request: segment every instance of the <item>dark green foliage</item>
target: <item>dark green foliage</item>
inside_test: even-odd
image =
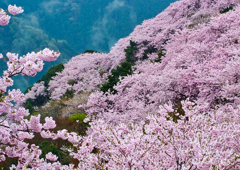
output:
[[[121,66],[117,66],[117,68],[116,69],[112,69],[111,71],[111,75],[108,76],[108,82],[102,85],[102,87],[100,89],[101,91],[106,92],[109,90],[114,93],[118,92],[113,88],[115,84],[116,85],[120,80],[119,78],[120,76],[123,77],[129,75],[131,75],[133,72],[132,67],[132,63],[130,62],[124,62],[120,64],[122,65]]]
[[[49,82],[52,78],[52,77],[56,76],[57,71],[58,72],[60,72],[64,69],[64,65],[61,63],[57,65],[51,67],[43,77],[39,80],[36,82],[38,83],[42,81],[44,81],[44,86],[47,87],[48,87]]]
[[[84,119],[86,118],[86,114],[82,113],[78,113],[69,117],[70,120],[76,122],[77,121],[79,125],[79,126],[83,127],[81,128],[85,130],[82,130],[81,134],[84,135],[85,135],[85,133],[88,127],[89,127],[89,123],[84,123]]]
[[[83,122],[86,117],[86,114],[82,113],[77,113],[77,114],[70,116],[69,119],[73,121],[78,121],[79,124],[85,123]]]
[[[36,82],[38,83],[42,81],[44,81],[44,85],[47,89],[50,79],[51,81],[52,77],[56,76],[57,71],[58,72],[60,72],[64,69],[64,65],[61,63],[57,65],[51,67],[43,77],[39,80]],[[24,93],[26,94],[28,91],[29,90],[33,87],[31,86],[29,87],[28,87]]]
[[[129,75],[130,75],[133,73],[132,66],[137,60],[134,55],[136,50],[137,50],[137,44],[134,42],[130,40],[130,46],[127,47],[124,51],[125,51],[126,61],[121,63],[121,65],[116,68],[111,70],[111,75],[108,76],[108,82],[102,85],[103,86],[99,89],[105,93],[106,92],[109,90],[114,93],[118,92],[113,88],[120,80],[119,77],[123,77]]]
[[[68,99],[73,98],[74,94],[74,90],[70,89],[72,90],[67,89],[66,93],[64,94],[62,98]]]
[[[72,86],[77,83],[76,81],[72,80],[68,80],[68,84]]]
[[[157,48],[156,48],[153,46],[149,46],[144,52],[144,54],[142,60],[148,59],[148,58],[147,54],[151,54],[157,52]]]
[[[72,86],[78,83],[78,82],[83,80],[83,77],[82,79],[68,80],[68,84]]]
[[[82,53],[100,53],[98,51],[92,50],[86,50]]]
[[[121,76],[125,76],[133,74],[132,73],[132,67],[131,69],[132,64],[129,62],[124,62],[120,64],[122,65],[121,66],[117,66],[117,68],[112,70],[111,69],[111,73],[117,77]]]
[[[50,96],[48,95],[42,96],[44,95],[40,95],[35,97],[37,98],[31,101],[33,102],[30,102],[34,105],[32,106],[41,106],[45,104],[46,102],[50,100]]]
[[[6,157],[6,160],[5,161],[1,161],[0,164],[1,170],[7,170],[11,168],[8,168],[12,165],[17,165],[18,164],[18,160],[14,158],[12,158]]]
[[[29,110],[29,112],[31,115],[35,113],[35,110],[33,106],[34,106],[33,102],[34,104],[34,100],[30,99],[27,99],[26,103],[25,104],[25,108]]]
[[[162,59],[162,57],[165,57],[165,49],[161,48],[160,49],[157,53],[158,57],[158,58],[154,60],[154,62],[158,62],[161,63]]]
[[[5,94],[4,96],[3,92],[0,92],[0,102],[4,102],[5,98]]]
[[[50,96],[48,95],[42,96],[44,95],[40,95],[35,97],[37,98],[35,99],[28,99],[25,103],[25,108],[28,109],[29,109],[30,114],[33,114],[35,111],[34,106],[38,106],[38,107],[43,105],[49,101],[50,100]],[[47,93],[48,84],[52,77],[56,76],[57,71],[58,72],[60,72],[64,69],[64,65],[62,64],[57,64],[59,65],[52,66],[43,77],[39,80],[36,82],[38,83],[42,81],[44,81],[45,91]],[[23,93],[27,93],[29,89],[30,91],[32,87],[33,86],[29,87],[28,87],[26,91]]]
[[[137,59],[134,57],[134,53],[137,49],[137,44],[134,42],[130,40],[130,46],[128,46],[125,50],[124,48],[126,59],[126,61],[131,63],[134,64],[134,63]]]
[[[58,149],[57,148],[54,144],[51,144],[47,141],[43,141],[43,142],[39,144],[39,147],[42,151],[42,155],[41,153],[40,158],[45,158],[45,155],[50,152],[58,157],[58,161],[65,165],[66,165],[70,164],[71,160],[70,155],[69,157],[68,153],[65,153]]]
[[[176,111],[172,112],[168,112],[168,115],[172,118],[175,123],[177,123],[177,122],[180,118],[180,117],[185,115],[185,111],[183,109],[182,105],[181,100],[179,101],[175,104],[174,109]]]
[[[221,10],[220,13],[223,14],[229,12],[231,10],[233,10],[233,6],[228,6],[230,7],[227,7]]]
[[[39,107],[42,106],[50,100],[50,96],[48,95],[42,96],[44,95],[39,95],[38,97],[37,95],[35,99],[27,99],[24,105],[25,108],[28,109],[30,114],[32,115],[37,111],[34,109],[34,105],[35,106]]]

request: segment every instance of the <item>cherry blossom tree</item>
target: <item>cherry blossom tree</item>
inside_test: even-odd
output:
[[[116,94],[96,92],[92,94],[86,106],[88,115],[97,115],[98,118],[106,115],[106,118],[112,121],[120,121],[140,120],[148,114],[145,113],[151,113],[156,112],[159,105],[164,104],[170,101],[175,105],[180,101],[188,98],[192,101],[198,101],[198,104],[204,106],[201,111],[205,111],[213,109],[218,106],[230,103],[235,107],[239,104],[238,96],[239,62],[239,30],[239,24],[237,19],[239,16],[238,7],[236,6],[234,11],[230,11],[225,14],[220,14],[215,17],[211,17],[211,20],[206,23],[196,25],[194,29],[185,28],[169,36],[168,42],[164,47],[166,53],[161,63],[153,63],[148,60],[141,61],[135,67],[135,74],[125,77],[114,88],[119,92]],[[157,58],[157,52],[150,55],[150,59]]]
[[[137,44],[145,43],[138,52],[135,57],[141,60],[149,45],[155,45],[156,49],[164,48],[166,52],[160,63],[153,63],[148,60],[139,61],[135,68],[135,74],[125,77],[114,87],[118,93],[108,93],[96,92],[91,95],[85,108],[92,121],[88,136],[84,140],[78,152],[74,154],[75,158],[79,159],[81,168],[130,169],[156,169],[160,167],[170,169],[239,169],[239,149],[236,147],[239,139],[239,132],[236,132],[238,124],[239,110],[239,68],[239,21],[239,6],[237,1],[180,1],[175,3],[154,19],[148,21],[137,27],[127,39],[137,40]],[[157,51],[148,55],[150,60],[158,57]],[[220,11],[233,5],[235,10],[230,10],[225,13]],[[182,114],[178,113],[179,109],[179,105],[183,110]],[[161,30],[159,26],[164,26],[169,29]],[[179,120],[173,120],[175,115]],[[235,143],[231,147],[229,143]],[[161,16],[165,18],[160,21]],[[170,101],[170,105],[165,105]]]
[[[186,114],[178,119],[176,124],[168,113],[173,111],[170,105],[165,105],[160,107],[157,114],[148,114],[145,120],[133,123],[120,123],[116,126],[112,126],[102,118],[96,119],[90,123],[91,129],[88,136],[84,137],[82,143],[78,147],[78,151],[72,153],[73,157],[79,160],[79,169],[157,169],[161,168],[166,169],[236,169],[240,168],[239,151],[239,108],[235,109],[231,106],[224,110],[220,109],[205,113],[199,113],[197,103],[193,103],[188,100],[181,103]]]
[[[100,85],[104,83],[106,81],[106,77],[111,66],[111,65],[107,63],[109,59],[108,55],[99,53],[85,53],[74,57],[66,64],[64,66],[65,69],[61,72],[56,75],[49,83],[49,87],[48,90],[50,91],[52,100],[53,99],[59,99],[65,94],[67,90],[74,90],[76,94],[77,93],[83,91],[94,91],[95,89],[99,89]]]
[[[139,26],[127,37],[120,40],[111,50],[108,54],[95,53],[91,54],[82,54],[73,58],[65,65],[65,69],[51,80],[49,90],[52,94],[52,99],[59,99],[69,88],[76,92],[85,91],[92,91],[87,104],[79,107],[84,107],[88,117],[84,120],[90,124],[86,136],[81,136],[74,132],[68,132],[65,128],[55,133],[51,130],[56,126],[52,118],[46,118],[44,124],[40,123],[40,116],[31,116],[29,120],[23,118],[28,115],[28,111],[21,106],[24,96],[19,90],[7,90],[13,83],[11,77],[20,74],[32,76],[42,69],[43,60],[50,61],[56,59],[60,53],[45,49],[38,53],[31,53],[19,58],[17,54],[7,53],[8,67],[0,80],[0,100],[1,108],[0,140],[5,149],[1,148],[0,153],[1,162],[7,157],[18,158],[18,165],[13,165],[12,168],[23,169],[28,167],[34,169],[156,169],[240,169],[240,131],[239,100],[240,56],[239,24],[240,8],[238,0],[182,0],[174,3],[155,18],[145,21]],[[40,159],[41,151],[36,145],[30,145],[23,140],[33,138],[33,132],[40,133],[43,138],[68,140],[74,146],[68,150],[73,158],[78,160],[78,165],[61,165],[57,160],[57,156],[50,153],[46,154],[46,159]],[[137,46],[135,56],[134,74],[122,77],[119,83],[114,86],[116,93],[98,91],[100,87],[106,80],[111,70],[125,60],[125,50],[129,45],[130,41],[136,42]],[[33,88],[34,94],[41,94],[42,84],[40,83]]]
[[[5,161],[6,157],[18,159],[18,165],[15,167],[18,169],[23,169],[27,167],[35,167],[48,166],[47,161],[38,157],[41,155],[41,150],[38,149],[39,147],[33,144],[31,146],[27,143],[23,141],[26,139],[31,139],[34,137],[33,132],[40,132],[44,129],[48,130],[56,127],[55,122],[50,118],[46,118],[44,124],[40,124],[40,115],[36,116],[31,116],[29,120],[23,118],[29,115],[29,111],[24,108],[21,105],[25,98],[24,94],[18,89],[8,90],[8,87],[12,87],[13,83],[12,77],[19,74],[29,76],[34,76],[43,69],[43,61],[54,61],[59,57],[60,53],[52,51],[46,48],[46,49],[36,53],[35,52],[29,53],[23,56],[19,57],[18,54],[8,52],[5,57],[1,54],[0,58],[8,61],[7,62],[8,69],[4,71],[2,76],[0,79],[0,116],[1,114],[0,123],[0,141],[1,145],[0,152],[1,162]],[[10,17],[7,12],[1,9],[0,25],[8,25]],[[12,15],[16,15],[23,12],[22,8],[20,7],[9,5],[8,10]],[[53,160],[54,157],[48,154],[47,159]]]

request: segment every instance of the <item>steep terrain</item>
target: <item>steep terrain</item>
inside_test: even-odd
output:
[[[136,107],[135,104],[139,105],[137,111],[141,116],[143,112],[152,112],[156,111],[159,105],[171,101],[175,104],[184,99],[197,100],[203,102],[208,102],[208,108],[214,107],[215,104],[219,104],[222,100],[227,101],[228,97],[219,95],[226,93],[225,88],[233,81],[230,75],[225,75],[226,69],[238,59],[233,56],[238,55],[238,25],[233,23],[239,20],[230,19],[238,16],[237,9],[238,1],[192,1],[179,1],[173,4],[153,19],[144,21],[142,25],[137,26],[131,34],[127,37],[118,41],[108,54],[100,53],[85,53],[72,58],[65,66],[65,69],[50,81],[48,89],[45,88],[54,100],[59,99],[68,91],[78,93],[82,91],[94,92],[91,97],[88,107],[93,108],[102,108],[100,104],[106,100],[116,100],[123,105],[120,110],[126,112],[130,111],[132,107]],[[111,94],[99,93],[100,88],[103,83],[106,83],[112,69],[116,67],[126,60],[127,53],[127,49],[131,47],[130,42],[134,42],[135,46],[129,57],[134,60],[133,66],[134,74],[126,77],[114,88],[119,92],[116,94]],[[29,95],[34,99],[34,92]],[[123,96],[124,103],[120,100]],[[98,109],[98,114],[103,113]],[[140,113],[139,109],[144,109]],[[221,81],[218,79],[221,75]],[[128,108],[129,103],[132,106]],[[217,76],[214,71],[218,72]],[[124,99],[127,95],[127,100]],[[38,91],[38,94],[42,93]]]
[[[240,30],[240,0],[181,0],[172,4],[165,10],[154,18],[143,22],[142,25],[137,26],[129,36],[118,41],[109,53],[85,53],[72,58],[65,66],[64,70],[56,75],[49,83],[48,88],[42,87],[43,91],[48,93],[53,100],[62,100],[65,95],[70,92],[77,94],[84,92],[91,93],[86,104],[82,104],[78,107],[84,109],[88,117],[85,121],[90,121],[91,126],[88,130],[87,134],[76,147],[77,151],[71,153],[79,162],[78,167],[84,169],[156,169],[160,167],[166,169],[239,169],[240,118],[239,114],[240,98]],[[33,89],[28,96],[33,99],[36,97]]]
[[[153,17],[167,7],[170,3],[176,0],[154,0],[150,1],[138,0],[93,0],[89,1],[77,0],[38,0],[34,1],[28,0],[23,1],[13,0],[4,0],[0,2],[1,8],[6,9],[9,3],[11,4],[15,4],[24,8],[24,13],[18,16],[12,16],[12,19],[9,25],[0,28],[0,52],[4,55],[8,52],[17,53],[20,55],[25,55],[29,52],[42,50],[46,47],[56,51],[61,51],[61,55],[57,61],[45,65],[45,69],[33,78],[19,76],[14,78],[15,83],[13,88],[19,88],[24,91],[35,82],[42,77],[51,66],[60,63],[66,63],[71,57],[81,53],[88,49],[92,49],[103,52],[107,52],[119,38],[127,36],[133,30],[135,26],[141,23],[144,19]],[[1,73],[5,68],[6,69],[4,61],[0,61],[0,64],[4,66],[0,68]]]

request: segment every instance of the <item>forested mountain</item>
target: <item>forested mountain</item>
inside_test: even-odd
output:
[[[41,50],[47,47],[53,50],[59,50],[61,54],[60,58],[55,62],[47,64],[44,70],[35,77],[33,78],[23,77],[18,77],[16,81],[15,87],[20,88],[24,90],[42,77],[50,67],[50,66],[61,63],[65,63],[72,57],[85,51],[86,50],[91,49],[102,52],[108,52],[118,39],[126,36],[133,30],[136,25],[141,23],[144,19],[152,18],[169,5],[169,4],[175,0],[153,0],[149,1],[139,0],[93,0],[89,1],[77,0],[35,0],[37,1],[25,0],[20,2],[16,0],[5,0],[0,2],[1,7],[5,10],[8,4],[15,4],[24,8],[24,13],[16,17],[12,16],[12,22],[5,27],[0,27],[0,51],[3,55],[9,52],[17,53],[21,55],[25,55],[28,52]],[[6,65],[1,62],[0,65]],[[2,70],[7,68],[1,67]]]
[[[1,118],[0,129],[0,140],[4,147],[0,148],[0,160],[4,162],[7,157],[13,168],[46,169],[135,169],[143,170],[168,169],[180,170],[187,169],[240,169],[240,68],[240,0],[181,0],[171,4],[170,6],[153,18],[144,21],[139,25],[127,36],[118,40],[112,48],[106,53],[89,50],[73,57],[65,64],[54,65],[25,95],[18,90],[6,91],[14,83],[11,79],[15,72],[31,75],[41,70],[43,61],[51,61],[59,57],[59,52],[54,52],[46,49],[36,54],[34,53],[23,58],[19,58],[14,54],[8,53],[8,70],[1,80],[0,107]],[[69,158],[66,162],[63,157]],[[62,114],[67,110],[67,115]],[[121,5],[120,1],[114,1]]]

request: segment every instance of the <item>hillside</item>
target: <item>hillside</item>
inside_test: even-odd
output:
[[[61,55],[57,61],[46,64],[43,71],[32,78],[19,76],[14,78],[15,83],[13,88],[19,88],[24,92],[28,86],[32,86],[36,81],[42,77],[51,66],[61,63],[66,63],[70,58],[79,54],[86,50],[91,49],[103,52],[108,52],[110,49],[119,38],[127,36],[133,30],[135,26],[139,24],[145,19],[153,17],[167,7],[173,0],[154,0],[150,1],[138,0],[93,0],[89,1],[77,0],[37,0],[33,1],[29,0],[20,1],[16,0],[5,0],[0,2],[1,8],[6,9],[9,3],[24,7],[24,13],[17,16],[12,16],[12,19],[9,25],[0,28],[0,52],[5,55],[8,52],[17,53],[21,56],[33,51],[36,52],[45,48],[49,48],[56,51],[61,51]],[[0,61],[0,64],[4,66],[0,68],[1,73],[5,68],[6,62]]]
[[[53,100],[63,100],[67,93],[78,95],[84,92],[90,94],[87,103],[83,102],[79,107],[86,113],[90,126],[85,137],[81,137],[75,151],[71,154],[79,161],[78,168],[87,169],[156,169],[160,167],[167,169],[240,169],[239,157],[240,119],[239,113],[240,97],[239,93],[240,87],[240,26],[239,22],[240,14],[240,0],[180,0],[172,4],[155,18],[144,21],[141,25],[137,26],[128,37],[120,39],[111,49],[109,53],[85,53],[74,57],[64,65],[64,69],[60,72],[44,87],[43,83],[35,84],[31,91],[25,95],[34,100],[36,92],[41,95],[45,93]]]
[[[231,13],[236,13],[236,9],[231,9],[237,5],[232,2],[219,2],[215,4],[206,2],[202,3],[200,1],[192,2],[189,6],[190,1],[184,3],[181,1],[173,4],[153,19],[144,21],[142,25],[137,26],[129,36],[118,41],[109,53],[84,53],[73,58],[65,65],[65,69],[50,81],[47,92],[54,100],[59,99],[65,94],[67,90],[77,93],[82,91],[86,91],[90,92],[99,91],[102,84],[106,83],[109,75],[111,75],[111,70],[121,65],[121,63],[126,61],[127,52],[128,48],[133,48],[130,44],[131,41],[136,44],[130,55],[134,62],[132,67],[134,68],[134,74],[125,78],[114,89],[121,88],[118,93],[128,84],[132,84],[131,81],[141,81],[137,83],[142,85],[141,89],[148,85],[151,90],[151,84],[157,84],[156,91],[164,93],[170,88],[172,88],[168,95],[161,99],[164,104],[167,100],[174,101],[190,98],[194,100],[198,99],[197,95],[201,94],[200,87],[197,83],[202,79],[204,86],[213,86],[220,91],[222,91],[213,85],[215,80],[213,75],[199,73],[199,67],[207,72],[212,69],[212,62],[215,63],[220,57],[211,57],[217,55],[215,52],[221,47],[222,51],[228,44],[228,50],[221,55],[233,56],[233,53],[229,54],[229,48],[236,48],[234,54],[237,54],[238,38],[236,34],[236,28],[230,27],[228,23],[232,21],[225,22],[225,25],[217,25],[223,19],[227,20]],[[219,63],[219,67],[223,64],[222,68],[213,68],[221,70],[226,67],[229,63]],[[218,96],[215,91],[204,89],[207,93]],[[212,77],[213,82],[207,82],[203,76]],[[141,76],[145,79],[150,76],[155,76],[145,80],[139,80]],[[29,94],[30,98],[34,98],[34,92]],[[224,33],[219,27],[223,27],[222,29],[228,29]],[[163,88],[161,81],[166,81]],[[220,12],[229,8],[225,13]],[[232,37],[229,43],[228,36]],[[148,80],[152,83],[147,85]],[[215,101],[209,101],[210,104]],[[223,42],[227,44],[223,46]],[[185,87],[188,83],[189,87]],[[158,102],[156,105],[162,104]],[[212,49],[209,49],[210,44]],[[206,61],[208,65],[204,64]],[[226,61],[233,59],[227,59]],[[42,93],[38,91],[38,94]]]

